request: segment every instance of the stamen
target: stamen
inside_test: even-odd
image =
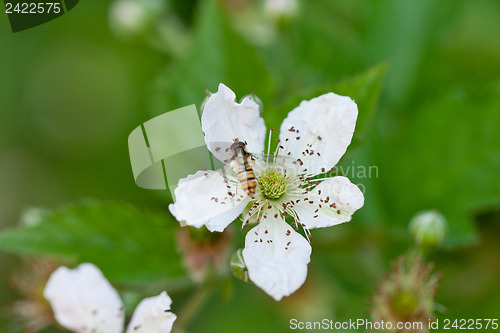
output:
[[[283,147],[280,144],[280,139],[275,139],[275,140],[278,144],[274,153],[275,159],[274,163],[275,161],[276,163],[276,158],[279,154],[280,147],[281,148]]]
[[[257,218],[256,216],[257,221],[260,221],[260,213],[264,214],[264,211],[267,211],[264,206],[266,202],[262,200],[263,201],[256,201],[252,206],[249,211],[246,215],[243,221],[242,229],[247,225],[250,219],[253,215],[257,214]]]
[[[274,130],[272,127],[270,130],[268,141],[268,146],[267,153],[268,157],[270,155],[270,151],[271,143],[272,134]],[[266,162],[268,162],[267,158],[266,157]]]

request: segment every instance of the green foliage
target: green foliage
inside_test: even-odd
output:
[[[160,114],[176,108],[195,103],[199,107],[204,99],[206,90],[216,92],[220,82],[229,86],[240,98],[247,94],[254,92],[261,98],[265,105],[269,98],[271,81],[267,70],[258,56],[256,49],[252,47],[239,35],[232,29],[219,2],[214,0],[200,2],[196,9],[195,23],[193,32],[193,41],[191,48],[186,56],[174,62],[158,80],[157,89],[153,113]]]
[[[352,98],[357,104],[359,113],[356,127],[355,138],[362,136],[369,122],[376,110],[383,83],[387,69],[387,64],[381,63],[363,72],[352,77],[344,78],[338,82],[320,83],[313,87],[310,87],[303,91],[295,94],[290,94],[288,99],[281,108],[284,113],[285,109],[289,111],[299,105],[302,100],[309,100],[320,95],[331,92]]]
[[[500,99],[498,85],[484,85],[479,93],[474,93],[467,89],[457,88],[443,97],[430,101],[414,112],[410,121],[404,123],[384,145],[391,148],[380,150],[376,160],[381,170],[381,178],[378,183],[384,194],[383,205],[391,208],[389,213],[393,222],[403,224],[420,209],[437,208],[449,220],[450,234],[448,245],[462,245],[477,240],[472,218],[474,213],[484,209],[490,209],[499,203],[500,184],[495,179],[500,169],[500,130],[500,114],[498,110]]]
[[[179,26],[182,36],[169,33],[170,43],[190,43],[174,57],[164,52],[165,47],[148,48],[149,43],[120,43],[111,33],[108,24],[110,2],[82,2],[70,15],[24,34],[0,34],[1,62],[6,64],[1,77],[0,147],[2,151],[0,190],[0,229],[12,224],[21,209],[34,203],[48,207],[80,197],[113,198],[148,207],[167,204],[162,192],[140,191],[133,182],[125,142],[129,131],[153,116],[193,103],[200,107],[207,89],[214,93],[222,81],[240,98],[253,92],[263,101],[263,116],[268,127],[278,128],[288,112],[304,101],[330,91],[355,99],[360,113],[352,142],[340,166],[376,166],[378,175],[369,178],[346,173],[353,182],[364,186],[365,204],[348,224],[312,231],[313,253],[305,286],[294,295],[276,303],[256,287],[233,279],[234,296],[228,300],[210,299],[217,306],[206,306],[188,327],[190,332],[277,331],[289,330],[289,318],[346,320],[366,317],[367,300],[390,263],[411,245],[407,223],[420,210],[436,209],[446,217],[450,227],[445,239],[446,250],[437,249],[429,255],[444,278],[436,299],[448,309],[449,318],[477,318],[495,315],[499,310],[498,267],[500,187],[497,174],[500,169],[500,82],[500,3],[496,0],[439,2],[431,0],[418,1],[300,0],[298,14],[286,20],[273,21],[252,7],[258,22],[269,24],[268,43],[257,43],[251,30],[241,31],[252,23],[251,15],[240,21],[248,1],[178,0],[162,2],[168,8],[167,22]],[[21,254],[50,255],[77,262],[92,261],[113,281],[148,283],[185,276],[174,236],[180,225],[167,214],[145,211],[119,203],[87,203],[54,209],[0,234],[0,250]],[[176,312],[191,292],[190,287],[168,288]],[[14,264],[7,261],[3,253],[0,280],[6,281]],[[6,300],[16,297],[5,282],[0,289]],[[234,231],[236,247],[243,246],[245,232]],[[72,38],[59,34],[54,31],[72,31]],[[81,101],[91,101],[91,111],[82,106]],[[7,326],[0,317],[0,331],[8,331]],[[69,78],[80,82],[77,86],[67,84]],[[257,309],[256,315],[248,316],[248,309]],[[477,214],[485,215],[478,223]]]
[[[173,279],[183,276],[184,272],[180,255],[177,250],[175,235],[179,225],[168,216],[162,213],[139,210],[129,204],[92,202],[78,205],[71,205],[48,212],[39,212],[34,216],[28,213],[29,219],[24,225],[0,234],[0,249],[15,253],[24,254],[50,255],[81,262],[90,262],[102,269],[106,277],[116,281],[133,282],[154,281],[160,279]]]

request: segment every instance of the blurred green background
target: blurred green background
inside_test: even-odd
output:
[[[188,327],[188,332],[288,332],[290,317],[305,320],[367,318],[368,299],[392,262],[413,244],[407,231],[408,221],[422,209],[437,209],[450,223],[444,246],[429,253],[428,258],[443,275],[436,300],[447,309],[439,318],[500,318],[500,175],[500,2],[493,0],[352,1],[297,1],[297,7],[289,12],[269,13],[259,1],[174,0],[128,1],[136,4],[125,11],[112,1],[81,1],[72,11],[49,23],[13,35],[6,14],[0,16],[0,231],[17,225],[24,210],[31,206],[51,208],[85,199],[128,202],[139,207],[167,212],[168,193],[140,189],[134,184],[128,156],[127,136],[135,127],[156,115],[194,103],[199,107],[205,96],[205,88],[215,93],[219,82],[224,82],[240,97],[255,92],[263,102],[266,126],[277,128],[288,112],[301,101],[328,91],[349,95],[358,102],[360,117],[351,148],[341,162],[343,166],[377,166],[378,177],[350,177],[365,188],[365,205],[348,225],[313,231],[313,253],[307,282],[297,294],[277,303],[253,285],[230,279],[232,293],[215,293]],[[0,308],[21,297],[11,286],[10,275],[20,269],[20,256],[0,252]],[[18,331],[6,309],[0,318],[0,332]],[[186,297],[186,292],[172,293],[174,313]],[[123,282],[111,268],[101,267],[111,281]],[[177,222],[168,216],[164,222],[175,227]]]

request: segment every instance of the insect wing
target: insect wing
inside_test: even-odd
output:
[[[230,146],[234,143],[232,142],[210,142],[206,144],[215,157],[220,161],[226,164],[229,164],[232,160],[234,156],[235,152]]]

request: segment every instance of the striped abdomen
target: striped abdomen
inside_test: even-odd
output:
[[[242,154],[242,156],[239,156],[239,162],[243,163],[238,163],[237,174],[238,181],[244,190],[249,196],[253,196],[255,193],[257,184],[254,172],[252,168],[248,162],[248,156]]]

